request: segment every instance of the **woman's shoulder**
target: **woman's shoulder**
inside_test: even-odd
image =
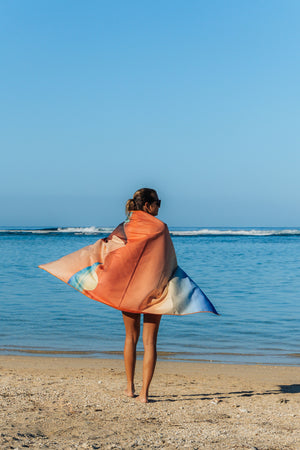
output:
[[[168,231],[168,228],[166,224],[162,221],[156,217],[143,211],[132,211],[132,212],[129,218],[129,222],[133,225],[144,228],[146,231],[146,228],[149,232],[156,233],[154,234],[159,233],[166,231]]]

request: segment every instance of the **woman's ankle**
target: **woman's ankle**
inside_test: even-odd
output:
[[[148,403],[148,392],[146,392],[142,390],[141,391],[137,399],[141,402],[144,403]]]
[[[135,392],[135,388],[133,383],[129,382],[128,381],[127,386],[125,390],[125,394],[130,397],[133,397]]]

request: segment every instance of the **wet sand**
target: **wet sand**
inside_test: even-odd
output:
[[[57,449],[171,449],[175,448],[200,449],[300,449],[300,367],[265,366],[259,365],[233,365],[198,363],[159,362],[151,387],[150,402],[144,405],[122,394],[125,384],[123,360],[106,359],[4,356],[0,356],[0,449],[42,448]],[[141,384],[141,361],[137,361],[137,389]]]

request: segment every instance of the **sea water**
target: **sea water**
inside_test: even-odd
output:
[[[163,316],[159,332],[158,347],[160,359],[192,361],[206,361],[228,363],[298,365],[300,361],[300,332],[299,328],[300,308],[300,229],[278,228],[204,229],[196,228],[170,228],[179,264],[204,291],[219,312],[221,316],[205,313],[183,316]],[[121,312],[86,297],[44,271],[38,269],[38,265],[55,260],[108,235],[111,229],[97,227],[76,228],[22,229],[13,228],[0,230],[0,354],[45,355],[92,357],[122,357],[124,338],[124,329]],[[138,348],[142,350],[141,342]]]

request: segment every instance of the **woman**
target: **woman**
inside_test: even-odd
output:
[[[143,329],[143,344],[144,348],[143,367],[143,382],[141,391],[138,398],[142,403],[148,403],[148,397],[149,387],[154,373],[157,357],[156,344],[161,315],[157,314],[144,314]],[[134,379],[136,359],[136,348],[140,332],[140,314],[136,313],[131,313],[122,311],[126,334],[124,349],[124,356],[125,368],[127,379],[127,387],[124,393],[130,397],[134,397]],[[146,188],[138,190],[134,195],[133,198],[128,200],[126,206],[126,211],[128,216],[134,211],[140,210],[153,216],[157,216],[159,208],[161,203],[155,190]]]
[[[124,357],[127,380],[126,396],[134,397],[134,377],[136,358],[136,347],[140,330],[140,314],[144,313],[143,336],[144,351],[143,370],[143,385],[138,399],[144,403],[148,402],[148,393],[155,367],[157,354],[156,349],[157,335],[162,314],[182,315],[200,312],[211,312],[217,314],[216,310],[204,293],[200,289],[177,264],[175,252],[167,226],[155,217],[158,213],[160,201],[155,190],[146,187],[135,192],[134,197],[126,202],[127,220],[119,225],[108,237],[51,263],[39,266],[89,297],[122,311],[126,334],[124,350]]]

